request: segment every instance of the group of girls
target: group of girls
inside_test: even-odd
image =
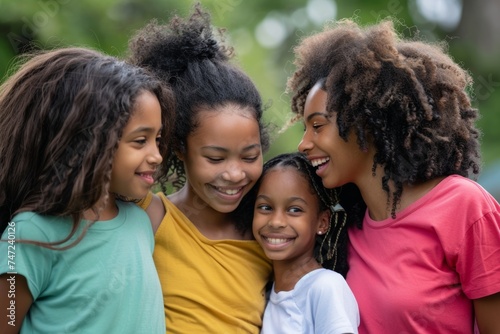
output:
[[[474,123],[478,116],[466,92],[471,79],[440,47],[399,38],[390,20],[367,28],[345,19],[301,41],[295,50],[297,68],[287,83],[296,120],[302,120],[305,130],[297,152],[281,154],[264,163],[263,155],[270,145],[261,97],[253,81],[232,61],[233,49],[225,44],[223,32],[213,29],[209,14],[197,4],[188,18],[174,16],[166,25],[153,21],[131,37],[126,61],[86,48],[71,47],[36,53],[0,86],[0,224],[2,235],[0,273],[0,332],[7,333],[371,333],[401,332],[494,333],[500,332],[500,218],[500,205],[471,178],[480,172],[479,132]]]

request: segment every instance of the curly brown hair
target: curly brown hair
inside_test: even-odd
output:
[[[24,57],[28,59],[0,88],[0,132],[4,138],[0,141],[0,235],[12,216],[23,211],[31,211],[44,215],[72,217],[74,222],[73,230],[66,240],[43,246],[51,247],[68,240],[75,232],[85,210],[94,209],[99,200],[108,193],[114,155],[124,128],[134,111],[136,98],[143,92],[148,91],[157,97],[162,108],[162,136],[160,140],[160,152],[166,152],[172,126],[173,94],[158,80],[144,70],[94,50],[83,48],[70,47],[46,51]]]
[[[287,89],[292,95],[292,111],[297,114],[295,120],[303,116],[305,100],[310,89],[320,80],[324,80],[324,89],[327,93],[327,113],[336,113],[339,135],[346,141],[351,130],[355,131],[360,149],[373,145],[376,150],[372,170],[374,174],[378,165],[383,167],[382,188],[387,192],[388,206],[392,195],[392,214],[393,218],[403,190],[403,184],[418,184],[434,178],[456,174],[468,177],[479,174],[480,162],[479,130],[474,126],[479,111],[472,107],[467,91],[472,83],[471,76],[447,55],[444,44],[433,44],[401,38],[395,30],[393,22],[389,20],[367,27],[362,27],[347,18],[327,27],[321,32],[306,38],[295,48],[297,69],[289,79]],[[393,183],[394,189],[391,195],[388,181]]]

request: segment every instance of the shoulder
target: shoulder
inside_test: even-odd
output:
[[[52,242],[61,239],[67,235],[73,226],[72,218],[66,217],[61,217],[42,215],[32,212],[23,212],[14,216],[10,225],[11,231],[15,233],[16,239],[23,240],[27,240],[43,242]]]
[[[464,198],[469,198],[490,199],[491,195],[477,182],[468,178],[458,175],[452,175],[447,177],[441,182],[440,187],[441,191],[446,191],[450,193],[450,195],[460,196]]]
[[[453,210],[456,214],[466,212],[468,216],[479,218],[487,214],[498,210],[498,203],[483,187],[473,180],[457,175],[452,175],[445,178],[437,187],[438,188],[433,199],[434,204],[439,206],[444,209],[446,207]]]
[[[341,288],[345,288],[347,287],[347,283],[346,281],[342,275],[332,270],[326,269],[324,269],[319,273],[316,279],[320,286],[331,287]]]
[[[330,291],[336,291],[340,289],[348,288],[347,284],[343,276],[336,272],[332,270],[321,268],[322,269],[317,269],[311,272],[302,278],[297,285],[298,289],[309,287],[312,293],[321,295],[323,293]]]
[[[165,197],[162,193],[154,194],[150,191],[147,196],[137,203],[138,206],[145,210],[151,221],[154,234],[155,234],[166,214],[166,207],[163,202],[161,196]]]

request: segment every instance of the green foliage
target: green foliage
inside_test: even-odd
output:
[[[12,69],[15,56],[35,48],[45,49],[70,45],[90,46],[116,56],[126,56],[128,38],[138,29],[154,18],[164,22],[174,14],[187,15],[195,1],[174,0],[0,0],[0,75],[3,79]],[[227,28],[227,41],[235,47],[236,55],[235,59],[255,81],[265,101],[269,101],[266,119],[279,130],[289,118],[289,98],[284,92],[287,78],[293,71],[293,47],[303,37],[321,29],[321,25],[307,19],[305,6],[309,2],[302,0],[254,0],[250,1],[236,0],[201,0],[202,5],[211,12],[215,26]],[[422,37],[429,40],[446,38],[455,59],[469,69],[475,81],[475,105],[480,108],[482,119],[478,122],[483,132],[483,157],[486,165],[500,158],[496,145],[500,140],[500,116],[495,106],[500,105],[500,68],[495,64],[484,61],[484,57],[463,40],[433,24],[425,21],[415,13],[415,1],[399,0],[356,0],[350,1],[336,0],[336,18],[354,18],[362,23],[374,23],[388,16],[396,17],[401,34],[412,37],[419,30]],[[270,49],[262,47],[256,39],[256,28],[267,16],[285,23],[287,36],[278,47]],[[302,133],[302,126],[297,124],[280,134],[276,131],[275,140],[267,157],[286,151],[295,150]]]

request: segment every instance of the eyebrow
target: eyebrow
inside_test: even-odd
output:
[[[204,146],[200,149],[209,149],[222,152],[226,152],[230,151],[226,148],[219,146],[211,145],[207,145],[209,146]],[[248,146],[243,149],[243,152],[246,152],[255,149],[260,149],[262,145],[258,144],[254,144],[249,146]]]
[[[289,200],[290,202],[299,201],[307,205],[309,204],[302,198],[300,197],[290,197]],[[269,201],[271,200],[269,196],[261,194],[260,194],[255,198],[258,199],[263,199]]]
[[[306,118],[306,121],[308,121],[313,118],[313,117],[318,116],[328,117],[328,114],[325,112],[315,112],[311,114]]]
[[[143,132],[154,132],[155,129],[151,127],[143,126],[142,126],[130,132],[130,134],[133,134]],[[161,127],[160,127],[159,131],[161,131],[163,130],[163,126]]]

